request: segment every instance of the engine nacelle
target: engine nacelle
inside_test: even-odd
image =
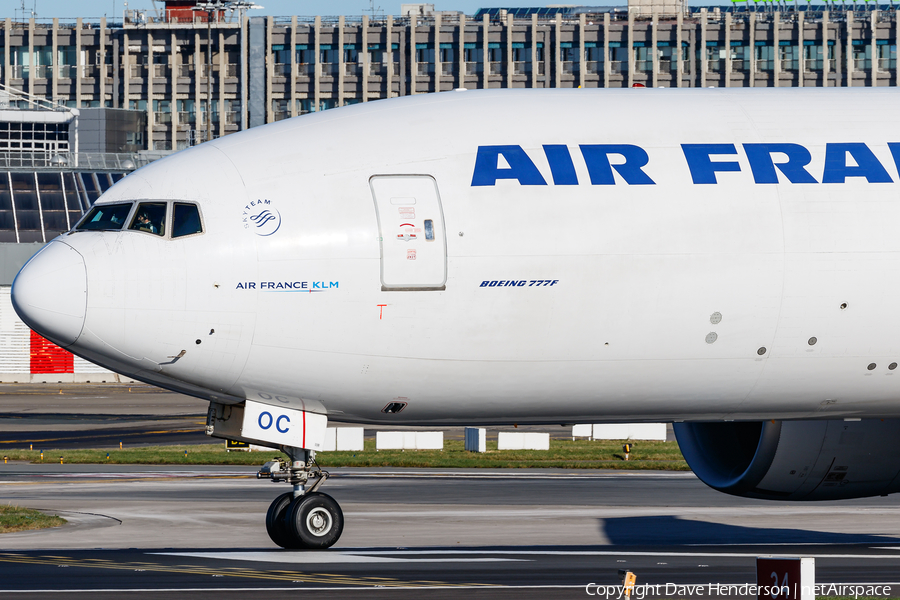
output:
[[[778,500],[834,500],[884,495],[900,491],[900,419],[871,419],[856,421],[832,420],[741,422],[709,423],[705,422],[675,423],[674,430],[681,450],[688,464],[702,481],[716,490],[739,496]]]

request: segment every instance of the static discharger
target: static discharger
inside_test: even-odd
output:
[[[625,443],[622,448],[625,455],[625,460],[628,461],[629,459],[630,454],[633,450],[633,444],[631,443]]]
[[[619,570],[618,572],[622,581],[622,590],[624,598],[629,600],[632,596],[636,582],[636,575],[629,570]]]

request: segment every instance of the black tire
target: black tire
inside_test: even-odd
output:
[[[277,497],[272,503],[267,511],[266,520],[266,526],[267,532],[271,540],[278,546],[288,549],[292,549],[303,548],[300,544],[299,539],[295,539],[286,520],[291,503],[294,497],[292,492],[288,492]]]
[[[299,540],[303,548],[312,549],[323,549],[331,547],[338,541],[342,533],[344,521],[342,512],[338,504],[333,498],[326,494],[315,492],[297,498],[291,503],[286,519],[287,526],[293,537]]]

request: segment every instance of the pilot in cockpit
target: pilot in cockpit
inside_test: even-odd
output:
[[[141,212],[138,216],[136,229],[143,231],[147,231],[151,233],[158,234],[158,228],[150,219],[146,212]]]

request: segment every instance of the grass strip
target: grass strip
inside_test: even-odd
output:
[[[56,515],[47,515],[39,511],[10,504],[6,506],[0,506],[0,534],[21,531],[42,529],[60,526],[66,523],[66,520]]]
[[[498,451],[496,442],[489,442],[487,453],[466,452],[462,440],[445,440],[443,451],[431,450],[415,451],[384,450],[376,452],[374,440],[366,440],[363,451],[318,452],[317,459],[321,467],[501,468],[538,468],[660,470],[683,471],[690,470],[675,442],[640,441],[635,443],[629,460],[625,461],[621,441],[600,441],[553,439],[548,451],[529,450]],[[223,444],[139,447],[122,449],[91,449],[45,450],[42,462],[38,450],[8,450],[3,453],[9,460],[39,463],[58,463],[61,456],[64,463],[94,464],[221,465],[258,465],[282,454],[275,450],[263,452],[226,451]]]

